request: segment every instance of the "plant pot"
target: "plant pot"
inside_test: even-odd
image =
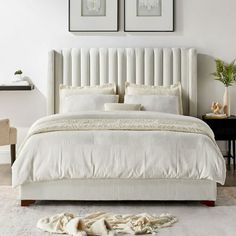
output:
[[[232,115],[231,114],[230,107],[230,91],[229,87],[225,87],[225,90],[223,98],[223,105],[224,113],[228,116]]]
[[[17,82],[22,81],[23,78],[21,74],[18,74],[14,75],[14,77],[13,82]]]

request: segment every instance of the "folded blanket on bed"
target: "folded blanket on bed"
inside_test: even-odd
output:
[[[153,113],[145,112],[139,112],[137,117],[137,113],[114,113],[117,115],[109,115],[105,112],[100,114],[95,112],[96,113],[90,113],[86,118],[83,113],[75,115],[55,115],[51,116],[41,119],[32,126],[28,134],[28,138],[29,137],[35,134],[50,132],[61,131],[69,131],[92,130],[124,130],[157,131],[171,131],[176,132],[197,133],[209,136],[214,141],[214,134],[210,128],[202,121],[198,119],[191,117],[178,116],[169,114],[163,116],[163,113],[156,113],[154,116]]]
[[[116,233],[129,234],[133,235],[136,234],[153,234],[159,231],[158,229],[171,226],[176,222],[177,222],[177,218],[168,214],[163,214],[159,216],[154,215],[150,215],[146,213],[135,215],[118,215],[107,213],[97,212],[89,214],[84,217],[76,217],[70,213],[65,213],[59,214],[49,217],[45,217],[39,220],[37,224],[37,227],[42,230],[52,233],[66,234],[76,236],[94,235],[109,236],[113,236],[118,234]]]

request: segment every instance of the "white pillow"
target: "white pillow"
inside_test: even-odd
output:
[[[180,83],[174,85],[166,86],[159,86],[141,85],[131,84],[127,82],[126,81],[125,95],[164,95],[177,96],[179,99],[179,108],[180,114],[183,114],[182,96],[182,92],[181,85]]]
[[[141,104],[132,104],[116,103],[107,103],[105,104],[104,105],[104,110],[107,111],[140,111],[141,107]]]
[[[74,113],[82,111],[103,111],[104,109],[104,104],[107,103],[118,103],[119,97],[118,95],[96,94],[75,94],[77,95],[73,95],[65,97],[62,103],[62,107],[61,108],[60,113]]]
[[[179,100],[178,96],[172,96],[166,95],[168,96],[162,95],[125,95],[125,97],[124,102],[128,104],[135,104],[139,103],[143,106],[142,107],[141,109],[145,111],[153,111],[167,113],[176,114],[180,114],[179,105]]]
[[[60,111],[63,104],[63,100],[68,96],[79,94],[116,94],[116,85],[114,84],[104,84],[104,85],[86,86],[81,87],[77,86],[74,86],[60,85],[59,95],[60,97]]]

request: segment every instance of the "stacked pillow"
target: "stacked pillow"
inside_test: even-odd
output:
[[[128,104],[142,104],[142,110],[149,111],[163,112],[167,113],[178,114],[183,114],[181,84],[179,83],[175,85],[165,86],[159,86],[139,85],[127,83],[126,84],[125,95],[124,102]]]
[[[107,103],[105,104],[104,105],[104,110],[107,111],[140,111],[141,109],[141,104],[132,104],[116,103]]]
[[[176,114],[183,114],[182,102],[182,98],[181,83],[169,86],[155,86],[143,85],[131,84],[127,82],[125,91],[124,104],[118,103],[119,97],[116,93],[116,84],[108,84],[92,86],[77,87],[73,86],[60,85],[60,113],[69,113],[83,111],[139,111],[139,110],[160,112]]]
[[[60,113],[73,113],[81,111],[100,111],[104,110],[104,104],[107,103],[118,103],[119,97],[116,93],[116,88],[115,84],[103,84],[105,85],[89,86],[80,87],[60,85]]]

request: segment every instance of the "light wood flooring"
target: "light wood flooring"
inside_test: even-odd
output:
[[[9,164],[3,164],[5,165],[0,165],[0,186],[7,185],[11,185],[11,168]],[[224,186],[231,187],[236,187],[236,171],[233,170],[233,167],[230,168],[232,169],[227,171],[227,175],[226,182]]]

